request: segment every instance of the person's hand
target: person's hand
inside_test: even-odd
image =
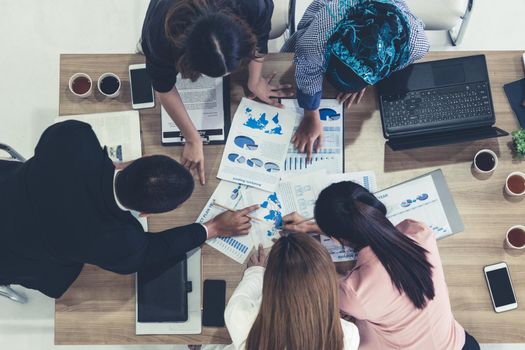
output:
[[[266,77],[260,77],[257,81],[248,83],[248,88],[252,94],[249,98],[252,99],[258,98],[260,100],[268,104],[279,108],[283,108],[283,105],[278,102],[276,98],[285,97],[289,97],[293,95],[294,92],[288,91],[293,86],[290,84],[282,84],[272,85],[270,84],[273,79],[277,73],[273,72],[272,74]]]
[[[188,345],[188,349],[191,350],[199,350],[201,349],[201,345]]]
[[[283,223],[282,227],[283,231],[301,233],[321,233],[321,231],[317,224],[311,220],[305,220],[305,218],[296,212],[287,215],[282,218]]]
[[[252,254],[247,264],[248,269],[250,267],[257,266],[266,267],[267,259],[264,249],[261,243],[260,245],[259,243],[258,250]]]
[[[309,111],[305,110],[304,117],[292,138],[291,142],[299,152],[307,154],[307,161],[311,160],[313,151],[318,152],[322,146],[323,133],[320,118],[319,110]]]
[[[259,205],[253,205],[234,212],[230,211],[227,211],[217,216],[204,224],[208,231],[208,239],[214,238],[219,236],[222,237],[226,237],[238,235],[247,235],[251,227],[250,219],[248,215],[259,208]]]
[[[191,172],[197,172],[201,185],[205,184],[204,158],[203,149],[203,145],[201,140],[195,141],[190,141],[188,140],[185,144],[183,150],[181,160],[181,164],[185,167]]]
[[[351,107],[352,104],[358,104],[361,100],[365,92],[366,88],[364,88],[358,92],[348,93],[340,93],[337,95],[337,99],[340,103],[344,104],[344,107],[347,108]]]

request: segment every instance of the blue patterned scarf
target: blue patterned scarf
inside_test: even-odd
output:
[[[347,7],[345,17],[337,24],[328,40],[325,51],[326,73],[328,80],[339,90],[345,92],[358,91],[368,85],[372,85],[389,76],[392,72],[405,65],[410,58],[409,45],[409,38],[410,28],[404,13],[390,0],[365,0]]]

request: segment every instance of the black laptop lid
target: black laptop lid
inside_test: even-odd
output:
[[[157,266],[137,273],[137,316],[138,322],[184,322],[188,320],[188,293],[191,289],[187,279],[187,260],[185,255],[180,261],[173,261],[163,266]]]
[[[377,87],[379,95],[385,95],[402,94],[411,91],[424,90],[439,87],[473,82],[488,81],[488,75],[485,56],[483,55],[470,56],[413,64],[402,70],[394,73],[388,78],[378,83]]]

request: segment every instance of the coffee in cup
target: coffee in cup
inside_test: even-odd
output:
[[[498,158],[495,152],[489,149],[482,149],[475,154],[474,161],[474,168],[476,172],[483,174],[487,174],[493,172],[496,168],[498,164]]]
[[[514,249],[525,249],[525,226],[524,226],[519,225],[511,227],[507,232],[506,237],[506,243],[507,247]]]
[[[510,174],[509,174],[506,180],[505,186],[505,190],[508,195],[513,196],[520,196],[525,194],[525,174],[521,172],[514,172]]]
[[[108,72],[101,75],[98,80],[98,90],[105,96],[110,98],[114,98],[118,96],[120,92],[121,83],[119,78],[116,74]]]
[[[69,82],[69,88],[72,93],[77,96],[83,98],[90,96],[92,92],[92,79],[88,74],[84,73],[76,73],[70,77]]]

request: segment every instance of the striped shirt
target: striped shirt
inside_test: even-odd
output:
[[[325,69],[325,47],[330,35],[337,25],[345,16],[345,9],[364,0],[313,0],[298,25],[297,30],[282,47],[281,52],[295,52],[294,62],[296,66],[295,76],[297,87],[297,97],[300,106],[308,110],[314,110],[318,108],[322,94],[322,86]],[[429,43],[425,35],[423,22],[412,14],[404,0],[392,0],[393,4],[397,5],[406,15],[409,22],[410,31],[409,35],[410,59],[406,65],[397,69],[402,69],[407,65],[423,57],[429,51]]]

